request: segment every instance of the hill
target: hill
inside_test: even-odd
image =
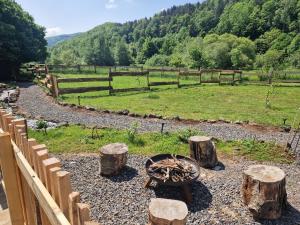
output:
[[[46,37],[46,40],[48,44],[48,47],[52,47],[58,43],[68,40],[79,35],[81,33],[75,33],[73,34],[68,34],[58,35],[56,36]]]
[[[300,2],[296,0],[262,0],[258,1],[250,0],[207,0],[202,3],[174,6],[151,17],[133,21],[122,24],[116,23],[106,23],[96,27],[69,40],[59,43],[52,48],[48,62],[69,64],[80,63],[85,63],[101,65],[127,65],[131,63],[154,65],[187,66],[192,68],[199,67],[232,68],[251,68],[256,65],[265,65],[271,67],[280,65],[299,66],[300,58]]]

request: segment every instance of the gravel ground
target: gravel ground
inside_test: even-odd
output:
[[[98,170],[98,157],[95,155],[83,155],[79,156],[71,155],[60,155],[64,169],[72,173],[72,185],[75,191],[80,191],[82,201],[91,205],[92,218],[105,225],[123,225],[127,224],[134,225],[144,225],[147,221],[148,207],[151,198],[159,197],[177,199],[182,199],[178,188],[161,186],[156,186],[155,181],[149,190],[142,187],[147,176],[144,170],[145,157],[131,155],[128,160],[127,167],[120,175],[109,178],[100,177]],[[230,224],[251,225],[249,224],[295,225],[300,224],[300,196],[299,192],[300,178],[300,167],[295,165],[277,165],[287,173],[287,191],[289,204],[288,208],[283,214],[281,219],[273,221],[254,221],[246,208],[242,204],[240,196],[240,189],[242,178],[241,171],[250,165],[256,163],[239,158],[226,159],[219,157],[225,166],[225,170],[216,171],[201,169],[201,174],[198,181],[192,185],[193,202],[189,207],[188,224]]]
[[[21,112],[25,113],[28,117],[38,118],[42,118],[49,121],[63,122],[67,122],[71,124],[83,124],[89,126],[108,127],[120,129],[127,129],[132,123],[137,122],[140,124],[140,131],[160,131],[162,122],[166,123],[165,128],[166,131],[173,131],[192,127],[193,129],[197,129],[213,137],[228,140],[255,138],[259,140],[270,141],[275,141],[284,145],[289,138],[289,134],[271,129],[250,129],[244,125],[231,124],[225,123],[214,123],[214,124],[202,122],[189,124],[184,122],[173,121],[169,120],[151,119],[136,118],[128,116],[104,113],[94,112],[83,110],[76,110],[69,107],[61,106],[53,102],[52,98],[47,96],[40,87],[30,84],[24,84],[18,84],[21,88],[21,93],[17,103]]]

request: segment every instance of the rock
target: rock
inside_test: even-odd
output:
[[[126,110],[118,111],[117,114],[122,115],[128,115],[129,114],[129,110],[125,109]]]

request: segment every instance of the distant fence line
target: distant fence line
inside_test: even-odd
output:
[[[47,74],[45,79],[40,79],[40,82],[46,87],[47,87],[54,97],[57,97],[62,94],[79,93],[98,91],[109,91],[109,94],[128,92],[135,91],[146,91],[152,89],[150,88],[155,86],[170,85],[175,85],[179,88],[185,86],[201,85],[203,83],[210,83],[229,84],[233,85],[238,82],[242,82],[242,71],[238,70],[226,70],[210,69],[190,70],[183,70],[171,68],[163,68],[159,70],[158,68],[152,70],[150,69],[144,70],[144,67],[125,67],[126,71],[117,71],[123,69],[124,70],[124,67],[109,67],[108,70],[108,77],[91,78],[87,77],[77,78],[60,78],[54,75]],[[127,77],[132,76],[145,77],[147,81],[147,85],[143,87],[123,88],[114,88],[112,84],[114,77]],[[176,80],[170,81],[160,81],[150,82],[149,71],[162,72],[174,72],[176,75]],[[92,82],[94,81],[108,81],[108,85],[104,86],[85,87],[73,88],[60,88],[59,85],[61,83],[70,83],[74,82],[78,83],[83,82]],[[188,84],[184,84],[180,82],[182,77],[188,77],[190,76],[195,77],[195,76],[199,77],[198,83]],[[203,75],[209,73],[218,73],[217,79],[212,76],[207,80],[202,79]],[[135,71],[128,71],[131,69],[135,69]]]
[[[208,83],[225,84],[234,85],[238,83],[244,82],[248,84],[261,85],[268,85],[275,84],[281,86],[299,86],[300,82],[300,72],[296,71],[282,71],[280,77],[274,76],[270,76],[266,74],[260,74],[239,70],[207,69],[203,69],[193,70],[185,68],[159,67],[154,68],[141,66],[105,66],[83,65],[75,65],[71,66],[63,65],[43,65],[40,67],[35,68],[38,75],[39,80],[46,86],[55,98],[62,94],[79,93],[98,91],[109,91],[110,94],[134,91],[144,91],[151,90],[151,87],[166,85],[176,85],[178,88],[188,86],[194,86]],[[147,81],[147,85],[143,87],[138,87],[117,89],[113,87],[112,82],[115,77],[122,77],[134,76],[141,77],[146,77]],[[107,75],[107,77],[90,78],[86,77],[76,78],[60,78],[54,75],[49,74],[58,70],[54,69],[58,67],[61,73],[68,71],[68,68],[75,69],[76,73],[85,73],[84,68],[92,68],[93,72]],[[75,82],[77,83],[84,82],[92,82],[94,81],[108,81],[108,85],[102,86],[72,88],[60,88],[58,84],[63,83]],[[150,72],[155,74],[160,73],[160,77],[170,78],[174,77],[174,80],[166,81],[156,81],[154,82],[150,80]],[[189,77],[199,77],[198,81],[194,83],[187,83],[181,82],[182,79]],[[256,80],[252,78],[256,76]]]

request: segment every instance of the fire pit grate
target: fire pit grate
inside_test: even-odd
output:
[[[159,184],[171,186],[175,186],[182,187],[183,191],[183,195],[187,202],[191,202],[191,192],[189,186],[189,184],[196,180],[200,174],[200,169],[198,163],[192,159],[182,156],[178,155],[166,154],[161,154],[152,157],[147,160],[145,165],[146,171],[149,177],[145,184],[145,187],[148,188],[153,180],[154,180]]]

